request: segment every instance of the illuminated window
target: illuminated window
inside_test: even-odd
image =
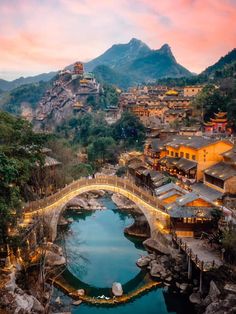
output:
[[[196,155],[192,155],[192,160],[196,160]]]
[[[180,152],[180,157],[184,157],[184,153],[182,152]]]
[[[170,152],[171,156],[174,156],[174,152],[172,151]]]
[[[190,156],[189,153],[186,153],[185,155],[186,159],[189,159]]]
[[[176,157],[178,157],[178,153],[176,151],[175,156]]]

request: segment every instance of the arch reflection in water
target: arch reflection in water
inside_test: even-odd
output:
[[[149,281],[146,272],[141,270],[136,266],[136,262],[140,255],[145,253],[140,241],[134,239],[126,238],[123,233],[124,228],[132,223],[133,219],[128,213],[118,212],[115,210],[106,210],[83,214],[79,214],[71,212],[67,212],[68,216],[75,220],[70,227],[71,233],[66,234],[65,243],[69,258],[68,270],[63,275],[66,282],[76,289],[80,288],[84,288],[89,296],[94,296],[96,297],[100,295],[111,296],[111,286],[114,281],[118,281],[122,283],[125,294],[133,291],[144,285]],[[72,313],[93,314],[102,314],[106,313],[113,314],[134,312],[137,314],[168,313],[164,297],[162,288],[158,288],[153,291],[146,293],[126,304],[110,308],[99,308],[84,303],[77,309],[72,309]],[[189,308],[178,296],[178,302],[174,301],[177,312],[171,309],[170,313],[189,313]],[[108,198],[103,198],[104,205],[108,208],[115,208],[114,203]]]

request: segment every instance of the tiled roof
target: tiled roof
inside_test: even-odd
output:
[[[167,147],[168,146],[175,148],[179,148],[182,145],[188,147],[195,148],[193,149],[198,149],[209,145],[215,143],[219,141],[218,139],[207,138],[200,136],[190,136],[192,137],[184,136],[178,136],[174,138],[171,141],[167,143]]]
[[[180,192],[184,194],[187,192],[185,191],[177,185],[176,185],[173,183],[168,183],[170,184],[166,184],[157,189],[155,189],[155,193],[157,196],[163,194],[161,193],[170,192],[171,190],[175,190]]]
[[[212,208],[206,207],[184,207],[173,204],[171,208],[170,204],[165,206],[168,212],[172,218],[211,218],[211,214]]]
[[[187,172],[185,171],[189,171],[189,170],[194,168],[197,167],[197,163],[193,161],[183,158],[180,158],[175,165],[177,168],[181,170]]]
[[[191,186],[193,191],[198,194],[203,196],[210,201],[214,201],[221,198],[223,195],[223,193],[216,190],[200,182],[197,182]]]
[[[236,161],[236,147],[235,145],[232,149],[222,154],[222,156],[228,158],[226,159],[230,159],[234,164]]]
[[[220,162],[220,163],[208,168],[204,171],[204,173],[213,177],[216,178],[220,179],[224,181],[232,177],[236,176],[236,168],[229,164],[222,162]]]

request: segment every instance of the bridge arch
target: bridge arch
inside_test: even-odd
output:
[[[118,193],[126,197],[137,205],[145,216],[149,224],[152,236],[153,232],[164,230],[162,229],[168,230],[170,217],[165,211],[163,206],[160,201],[149,193],[138,187],[132,182],[126,179],[122,179],[115,176],[102,176],[92,179],[83,179],[75,181],[60,191],[45,199],[30,203],[25,208],[25,212],[29,212],[32,214],[37,213],[45,215],[50,222],[50,226],[52,230],[52,240],[54,240],[56,236],[57,223],[60,215],[66,204],[75,197],[86,192],[99,190],[103,190]]]

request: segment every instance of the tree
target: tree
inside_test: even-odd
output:
[[[81,163],[71,166],[71,172],[74,179],[76,180],[82,177],[86,177],[93,174],[94,173],[94,169],[93,169],[92,165],[83,163]]]
[[[226,259],[227,260],[232,263],[235,263],[236,261],[236,230],[233,228],[228,231],[225,231],[223,235],[223,241],[222,239],[223,248],[225,249],[225,253],[224,255]]]
[[[113,136],[115,140],[123,141],[124,145],[123,146],[127,149],[141,149],[143,148],[143,144],[145,137],[145,128],[143,124],[141,122],[138,117],[137,117],[133,114],[129,112],[124,112],[121,117],[113,126]]]
[[[98,137],[97,140],[88,146],[88,157],[89,161],[94,162],[102,163],[105,161],[115,161],[117,156],[116,155],[116,144],[113,138],[111,137]]]
[[[34,171],[36,164],[43,164],[42,146],[43,146],[45,140],[45,136],[34,133],[31,125],[26,121],[12,116],[7,113],[0,112],[0,191],[0,213],[1,223],[0,242],[6,243],[7,239],[7,228],[12,225],[15,225],[17,218],[21,216],[22,201],[24,201],[25,194],[24,193],[25,187]]]

